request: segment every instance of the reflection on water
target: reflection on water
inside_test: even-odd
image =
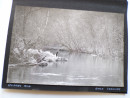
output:
[[[25,65],[26,64],[17,65],[9,64],[14,66],[9,66],[8,70],[8,74],[7,83],[22,83],[37,84],[41,84],[60,85],[67,85],[86,86],[120,86],[120,87],[124,86],[123,79],[123,60],[122,60],[118,58],[104,58],[94,55],[79,53],[69,53],[63,52],[59,54],[60,56],[68,58],[68,61],[66,62],[61,62],[49,63],[49,65],[45,66],[41,66],[37,65],[33,66]]]

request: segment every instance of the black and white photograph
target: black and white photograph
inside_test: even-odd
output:
[[[23,6],[17,5],[15,8],[11,41],[8,69],[7,78],[6,82],[9,83],[34,84],[49,85],[54,85],[77,86],[101,86],[120,87],[124,87],[124,14],[122,13],[103,12],[97,11],[78,10],[72,9],[50,8],[45,7],[41,7]]]

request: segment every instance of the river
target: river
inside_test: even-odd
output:
[[[39,84],[56,85],[83,86],[107,86],[122,87],[124,86],[123,79],[123,72],[124,69],[123,64],[123,60],[122,60],[119,58],[113,58],[109,57],[105,58],[94,55],[81,53],[74,53],[62,52],[58,55],[68,58],[68,61],[64,62],[61,62],[49,63],[49,65],[45,66],[38,66],[40,65],[31,66],[24,64],[16,65],[18,64],[9,64],[8,70],[7,83],[16,83],[35,84]]]

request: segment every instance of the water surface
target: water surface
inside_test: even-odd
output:
[[[117,58],[105,57],[105,58],[94,55],[88,54],[78,53],[74,53],[62,52],[58,55],[68,58],[68,61],[66,62],[62,62],[48,63],[50,64],[46,66],[42,66],[36,65],[32,66],[23,64],[18,64],[20,65],[14,64],[9,64],[8,73],[7,83],[20,83],[35,84],[39,84],[58,85],[63,85],[86,86],[116,86],[114,87],[120,86],[120,87],[124,86],[123,79],[123,60],[119,59],[121,58]]]

